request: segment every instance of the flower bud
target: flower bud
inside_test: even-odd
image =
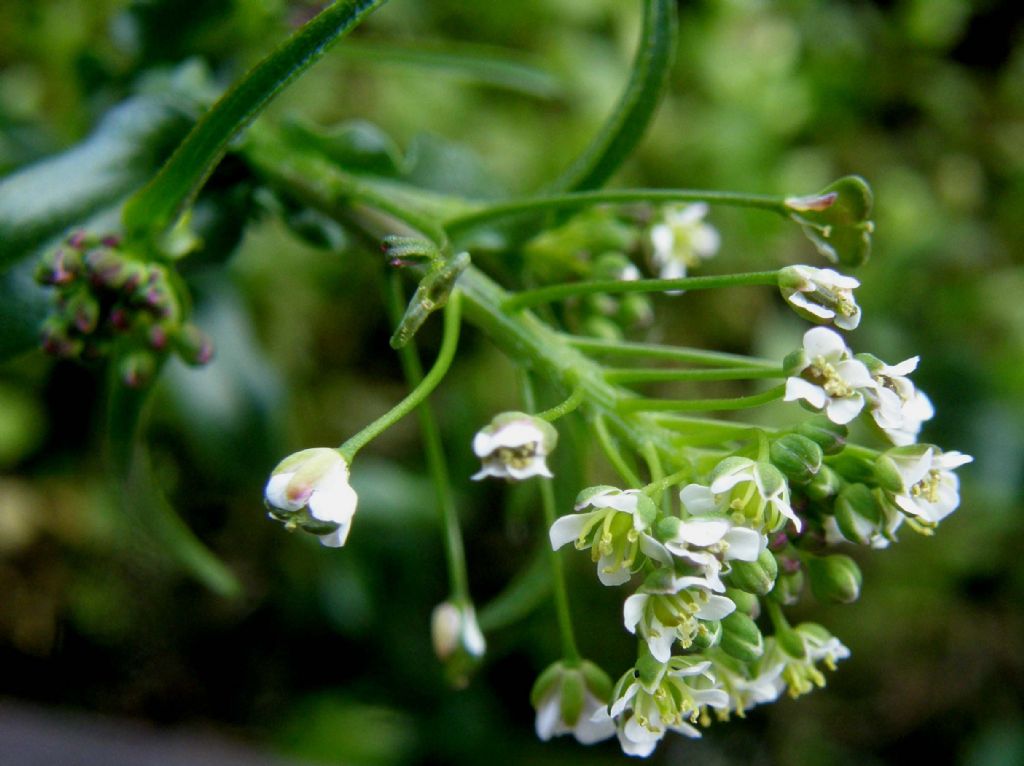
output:
[[[646,327],[654,321],[654,313],[650,296],[638,293],[629,293],[621,297],[619,315],[624,325],[628,327]]]
[[[860,284],[858,280],[838,273],[831,269],[820,269],[803,265],[796,265],[780,269],[778,278],[781,295],[801,317],[819,324],[831,323],[840,329],[853,330],[858,326],[861,316],[861,310],[854,300],[853,291]]]
[[[727,588],[725,596],[731,600],[736,604],[737,610],[742,612],[755,619],[759,616],[761,607],[759,597],[746,591],[735,588]]]
[[[728,576],[728,581],[732,586],[748,593],[759,595],[765,595],[773,589],[778,575],[778,563],[771,551],[766,550],[761,553],[756,561],[749,562],[740,560],[731,561],[731,570]]]
[[[719,644],[724,651],[731,656],[744,662],[754,662],[764,654],[764,645],[763,636],[754,621],[747,615],[737,610],[722,620],[722,636]]]
[[[600,316],[589,316],[584,321],[581,328],[583,336],[612,341],[622,340],[623,336],[622,330],[616,322],[606,317]]]
[[[809,498],[814,501],[821,502],[835,496],[840,490],[843,484],[841,477],[829,465],[823,465],[819,471],[805,488],[806,493]]]
[[[83,335],[90,335],[96,330],[99,319],[100,311],[100,304],[90,293],[87,289],[77,289],[69,296],[64,306],[64,312],[69,324],[74,327],[74,330]]]
[[[340,547],[345,544],[357,503],[357,495],[350,485],[348,464],[336,450],[328,448],[312,448],[295,453],[279,463],[272,473],[264,491],[265,501],[271,517],[284,523],[287,530],[302,529],[319,537],[321,544],[330,547]]]
[[[770,595],[772,599],[783,605],[791,605],[798,601],[804,586],[804,574],[802,568],[797,568],[792,571],[783,571],[777,578]]]
[[[157,367],[156,357],[149,351],[134,351],[125,356],[120,362],[119,369],[121,379],[125,385],[131,388],[142,388],[150,382],[155,374]]]
[[[206,364],[212,359],[214,352],[213,344],[209,337],[193,324],[189,323],[181,326],[173,336],[173,341],[175,349],[184,362],[193,366],[201,366]]]
[[[862,483],[849,484],[842,489],[835,503],[835,519],[840,532],[848,541],[864,545],[870,544],[882,521],[881,510],[873,493],[869,487]]]
[[[457,605],[449,600],[438,605],[433,611],[431,619],[431,635],[435,654],[444,665],[448,679],[456,688],[464,688],[468,683],[470,674],[479,663],[485,652],[486,643],[477,621],[472,604]]]
[[[548,667],[536,681],[529,697],[536,712],[535,726],[538,737],[544,741],[561,734],[571,734],[582,744],[590,744],[611,737],[615,730],[614,722],[610,719],[596,722],[592,720],[595,713],[606,705],[611,696],[612,684],[606,673],[591,662],[584,660],[577,665],[557,662]]]
[[[815,416],[804,421],[794,429],[795,433],[806,437],[818,444],[825,455],[835,455],[842,451],[846,444],[848,432],[848,427],[834,423],[825,416]]]
[[[809,556],[805,562],[812,592],[816,599],[823,602],[852,603],[858,599],[862,582],[862,574],[856,562],[848,556],[837,554],[821,557]]]
[[[808,437],[795,433],[787,434],[772,442],[770,449],[770,457],[773,464],[778,468],[793,482],[800,485],[808,484],[819,471],[822,465],[823,457],[822,448]]]

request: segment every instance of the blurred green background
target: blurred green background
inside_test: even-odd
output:
[[[467,690],[449,690],[429,646],[429,611],[447,596],[438,525],[412,418],[372,444],[353,477],[361,505],[346,549],[328,550],[264,520],[262,485],[277,459],[300,447],[337,443],[399,398],[406,387],[389,347],[381,264],[348,246],[340,231],[326,248],[306,244],[269,213],[247,226],[237,249],[210,249],[186,267],[200,323],[217,341],[218,359],[199,373],[172,363],[161,383],[148,434],[158,478],[181,515],[243,581],[241,599],[218,599],[170,566],[158,547],[141,544],[110,498],[99,448],[102,431],[102,371],[27,354],[0,367],[0,696],[35,704],[221,732],[292,758],[327,764],[622,762],[615,742],[585,750],[572,741],[536,742],[528,696],[533,677],[557,655],[553,616],[547,609],[490,638],[487,661]],[[866,176],[876,192],[875,255],[857,274],[865,320],[849,343],[893,362],[920,353],[917,381],[939,410],[922,439],[976,456],[963,472],[963,506],[929,539],[904,530],[900,544],[886,551],[857,551],[866,578],[861,601],[849,607],[800,606],[800,615],[827,624],[853,651],[823,691],[711,728],[700,742],[669,738],[651,761],[711,764],[882,764],[918,758],[966,766],[1024,764],[1024,529],[1021,498],[1024,430],[1024,19],[1017,2],[949,0],[707,0],[682,3],[678,54],[667,96],[647,137],[613,184],[810,193],[847,172]],[[376,123],[438,179],[456,173],[492,195],[532,189],[558,173],[602,121],[625,81],[639,23],[639,3],[616,0],[523,0],[516,2],[393,0],[274,104],[267,120],[300,115],[323,126],[360,117]],[[278,0],[194,0],[185,12],[176,0],[7,0],[0,5],[0,175],[73,145],[150,70],[197,57],[226,85],[315,10],[312,3]],[[469,331],[451,375],[435,395],[465,526],[473,596],[484,605],[530,562],[544,533],[532,489],[469,485],[471,434],[497,411],[517,406],[510,365],[482,337]],[[700,346],[776,354],[793,346],[803,328],[768,291],[750,291],[739,312],[735,296],[698,294],[656,304],[661,331]],[[822,265],[796,227],[764,214],[714,210],[710,219],[724,235],[719,267],[738,270],[798,261]],[[618,622],[619,595],[597,585],[585,556],[568,556],[583,651],[616,675],[631,662],[632,642]],[[513,89],[446,67],[387,54],[391,45],[422,54],[445,46],[474,57],[493,49],[534,71],[530,86]]]

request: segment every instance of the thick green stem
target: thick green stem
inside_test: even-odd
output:
[[[436,494],[441,523],[448,570],[450,593],[454,601],[471,605],[463,540],[439,427],[433,410],[428,400],[424,400],[417,409],[426,460]],[[410,342],[399,351],[400,358],[404,373],[410,385],[415,387],[420,385],[424,379],[422,368],[414,343]],[[390,308],[393,324],[401,318],[404,300],[399,277],[396,273],[392,281]]]
[[[436,361],[431,370],[407,396],[393,408],[363,429],[340,446],[339,451],[349,464],[363,446],[404,417],[419,405],[439,383],[446,373],[454,356],[458,341],[461,318],[461,299],[459,291],[453,291],[444,310],[444,329],[441,347]]]
[[[562,561],[557,551],[552,550],[549,557],[552,577],[554,599],[562,646],[563,659],[574,664],[580,662],[580,656],[575,640],[572,624],[569,600]],[[553,486],[551,480],[542,478],[540,482],[540,492],[546,530],[550,529],[557,519],[557,512]],[[523,397],[526,410],[532,412],[536,406],[534,389],[528,375],[523,375]]]
[[[566,194],[540,195],[503,201],[483,206],[476,210],[451,217],[444,222],[445,229],[453,236],[483,224],[528,213],[571,210],[606,204],[633,204],[642,203],[665,204],[676,202],[704,202],[715,205],[761,209],[787,216],[789,212],[784,197],[723,191],[680,189],[618,189],[575,192]]]
[[[572,297],[596,294],[645,293],[678,290],[701,290],[741,286],[778,285],[778,271],[764,271],[747,273],[713,276],[688,277],[676,279],[606,280],[573,282],[551,285],[517,293],[510,298],[503,308],[510,310],[562,300]]]

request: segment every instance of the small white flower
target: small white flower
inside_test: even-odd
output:
[[[849,649],[820,625],[813,623],[803,623],[795,628],[791,628],[786,642],[776,638],[767,638],[764,658],[759,665],[761,676],[774,677],[777,690],[787,689],[789,696],[795,698],[812,691],[815,686],[820,688],[825,686],[825,677],[817,665],[822,662],[828,670],[835,670],[837,661],[850,657]],[[796,651],[795,657],[790,651]]]
[[[924,421],[931,419],[935,413],[931,400],[906,377],[916,369],[920,357],[915,356],[894,365],[888,365],[870,357],[865,360],[876,386],[872,399],[872,416],[877,424],[895,445],[904,446],[914,444]]]
[[[551,478],[552,474],[546,464],[546,458],[557,444],[557,431],[547,421],[521,412],[506,412],[495,417],[490,424],[479,431],[473,439],[473,451],[482,461],[482,469],[472,476],[472,480],[480,480],[489,476],[511,480],[521,480],[536,476]]]
[[[670,730],[692,738],[701,737],[700,732],[693,724],[697,722],[705,708],[728,708],[729,697],[720,687],[712,670],[712,663],[697,656],[680,656],[658,665],[646,680],[647,673],[630,670],[617,684],[618,693],[609,709],[598,710],[594,717],[595,721],[616,720],[616,730],[623,752],[628,755],[648,757],[662,738]]]
[[[908,447],[897,447],[889,450],[881,456],[877,464],[889,475],[898,477],[898,481],[891,481],[889,486],[894,487],[898,484],[898,489],[891,489],[889,495],[897,507],[905,513],[930,524],[937,524],[959,506],[959,480],[953,470],[972,461],[972,457],[956,451],[943,452],[929,445],[916,445]]]
[[[861,284],[855,278],[843,275],[831,269],[821,269],[803,265],[785,267],[779,273],[779,284],[782,295],[798,314],[806,319],[821,324],[831,323],[844,330],[853,330],[858,326],[861,318],[861,310],[854,300],[852,291]]]
[[[471,604],[459,606],[449,600],[434,607],[431,618],[431,637],[436,656],[443,662],[446,661],[458,652],[464,652],[472,658],[482,657],[486,649],[486,642]]]
[[[577,666],[570,667],[561,662],[556,663],[547,669],[537,681],[531,694],[531,702],[536,709],[535,728],[538,737],[544,742],[555,736],[572,734],[580,744],[588,745],[609,738],[615,733],[615,724],[609,717],[594,718],[598,711],[605,710],[611,689],[611,683],[604,671],[585,659]]]
[[[575,513],[565,515],[556,520],[548,532],[553,550],[557,550],[572,540],[578,550],[592,548],[592,559],[597,562],[598,576],[602,584],[610,586],[621,585],[629,580],[640,553],[666,564],[671,561],[671,555],[648,531],[657,517],[657,509],[652,500],[639,490],[622,490],[605,485],[584,490],[577,498]],[[588,506],[596,510],[582,512]]]
[[[317,535],[324,546],[340,547],[345,544],[357,503],[357,496],[349,483],[349,471],[347,463],[336,450],[328,448],[313,448],[298,452],[284,459],[273,471],[263,493],[272,517],[284,522],[289,529],[301,528]]]
[[[727,562],[733,560],[756,561],[767,545],[767,536],[756,530],[738,525],[721,513],[682,520],[670,516],[659,525],[659,534],[669,552],[686,563],[699,568],[708,588],[719,593],[724,592],[725,587],[720,578],[725,562],[725,572],[729,571]],[[692,505],[704,510],[716,501],[709,487],[691,483],[680,494],[685,507]],[[756,482],[753,476],[749,479]]]
[[[785,684],[779,679],[784,665],[777,662],[766,668],[760,669],[755,675],[750,666],[730,656],[717,647],[707,653],[713,660],[716,677],[729,697],[729,707],[719,713],[719,718],[725,720],[732,711],[742,718],[746,711],[757,705],[773,702],[777,699]]]
[[[771,464],[741,457],[729,457],[720,462],[712,472],[710,485],[691,484],[681,489],[680,498],[687,512],[699,517],[711,514],[726,514],[739,521],[773,532],[791,521],[798,532],[803,525],[791,506],[789,486],[781,472]],[[733,523],[713,545],[729,544],[726,550],[728,557],[754,561],[763,549],[763,542],[757,532]],[[757,553],[750,558],[755,548],[751,534],[758,535]],[[701,531],[701,527],[693,527],[694,533]],[[715,528],[709,527],[705,530],[709,532]],[[692,524],[695,519],[683,524]]]
[[[703,621],[719,621],[736,610],[736,605],[727,597],[713,594],[703,588],[694,587],[671,593],[656,592],[644,588],[626,599],[624,606],[624,623],[627,630],[634,635],[638,633],[646,641],[651,654],[659,662],[669,662],[672,647],[677,641],[683,649],[689,649],[698,635],[711,635]]]
[[[824,327],[816,327],[804,334],[803,347],[794,363],[794,370],[798,375],[787,378],[784,401],[802,400],[815,410],[825,410],[827,417],[836,424],[845,425],[858,416],[865,404],[865,391],[875,391],[876,385],[864,363],[853,358],[841,337],[834,331]]]
[[[713,257],[720,247],[720,236],[716,229],[703,221],[709,210],[706,203],[672,206],[664,209],[662,221],[651,227],[650,236],[652,251],[651,259],[654,268],[661,279],[673,279],[685,277],[689,269],[697,267],[703,260]]]

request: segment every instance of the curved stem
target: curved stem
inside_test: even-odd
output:
[[[441,521],[448,572],[450,593],[454,601],[465,604],[471,604],[463,540],[439,427],[433,409],[425,399],[417,409],[427,466],[433,480]],[[410,342],[399,351],[400,358],[404,373],[410,385],[417,386],[423,382],[422,367],[414,343]],[[397,273],[392,275],[389,306],[393,324],[400,320],[404,301],[400,278]]]
[[[604,377],[609,383],[622,384],[686,381],[718,381],[777,378],[785,377],[785,372],[780,369],[763,369],[746,367],[722,368],[703,370],[647,369],[615,369],[607,371]]]
[[[614,438],[609,431],[603,416],[598,415],[593,421],[593,427],[598,439],[598,441],[608,460],[624,480],[632,487],[642,486],[641,480],[625,461],[614,442]]]
[[[677,290],[696,290],[743,286],[767,285],[778,286],[778,271],[765,271],[729,275],[690,277],[674,279],[603,280],[563,283],[520,292],[512,296],[502,307],[507,310],[517,309],[565,299],[571,297],[595,294],[644,293]]]
[[[675,202],[704,202],[714,205],[761,209],[788,216],[789,212],[784,197],[724,191],[681,189],[625,189],[585,191],[563,194],[541,195],[508,200],[484,206],[472,212],[459,214],[444,221],[443,226],[452,236],[482,224],[526,213],[570,210],[604,204],[624,204],[647,203],[663,204]]]
[[[777,386],[764,392],[749,396],[732,398],[712,399],[670,400],[640,398],[623,400],[618,403],[618,408],[625,412],[648,411],[720,411],[751,408],[777,400],[782,398],[785,392],[785,386]]]
[[[444,311],[444,329],[441,347],[433,367],[423,380],[397,405],[341,445],[338,450],[350,465],[357,452],[370,441],[405,416],[420,404],[439,383],[446,373],[452,361],[458,342],[461,317],[461,293],[457,290],[452,292]]]
[[[622,341],[613,341],[564,335],[565,341],[578,350],[586,353],[637,358],[660,359],[694,364],[760,368],[775,370],[779,368],[778,362],[735,354],[676,346]]]
[[[572,624],[570,606],[562,561],[557,551],[551,549],[549,558],[553,585],[553,593],[561,640],[563,658],[570,663],[579,663],[580,656],[575,640]],[[550,529],[557,519],[556,501],[551,480],[542,477],[540,481],[541,501],[545,523],[545,529]],[[536,406],[533,384],[528,375],[523,375],[523,395],[525,408],[531,412]]]
[[[570,413],[578,408],[583,402],[585,397],[584,390],[580,387],[576,387],[568,398],[558,405],[542,412],[536,414],[536,417],[552,422]]]
[[[693,471],[691,467],[678,471],[668,476],[652,482],[643,488],[644,493],[652,497],[663,492],[670,487],[691,476]]]

